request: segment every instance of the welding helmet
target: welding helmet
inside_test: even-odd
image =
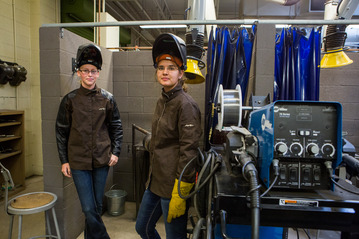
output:
[[[156,39],[154,43],[152,51],[152,56],[155,69],[156,67],[157,69],[157,64],[160,60],[167,59],[175,62],[182,70],[186,70],[187,69],[186,62],[186,45],[184,41],[182,39],[175,35],[170,33],[166,33],[159,35]]]
[[[77,52],[76,61],[76,69],[79,69],[82,65],[86,64],[90,64],[96,66],[98,70],[101,70],[102,62],[102,58],[101,51],[99,47],[93,44],[89,43],[90,44],[84,44],[80,46],[79,47]]]

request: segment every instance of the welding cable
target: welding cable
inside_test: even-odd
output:
[[[273,159],[272,164],[273,164],[274,172],[275,177],[273,181],[266,191],[262,194],[260,195],[260,199],[261,198],[267,194],[272,188],[275,184],[279,177],[279,160],[277,159]]]
[[[250,201],[251,215],[252,235],[252,239],[258,239],[259,237],[260,212],[260,200],[258,187],[257,172],[256,168],[252,160],[252,156],[244,152],[240,152],[239,154],[235,156],[236,160],[240,162],[242,166],[242,170],[244,178],[249,182],[249,184],[251,195]],[[236,157],[239,156],[238,158]]]
[[[333,176],[329,178],[331,179],[331,181],[337,186],[347,192],[354,194],[359,195],[359,193],[348,189],[341,185],[337,182],[335,181],[335,177]]]
[[[260,195],[260,199],[261,198],[267,194],[272,188],[275,184],[279,177],[278,175],[276,176],[275,177],[272,183],[265,192],[262,192],[264,193]]]
[[[203,188],[208,181],[214,174],[217,170],[221,164],[221,162],[222,158],[217,156],[215,164],[211,172],[201,185],[195,188],[195,190],[188,195],[187,196],[183,196],[180,191],[180,183],[182,179],[183,174],[189,165],[196,157],[192,158],[186,165],[182,171],[179,177],[178,182],[178,192],[179,196],[183,199],[187,199],[191,197],[196,194],[199,190]]]
[[[196,182],[194,191],[197,191],[198,187],[201,182],[204,172],[206,172],[208,167],[209,163],[210,162],[213,155],[213,153],[209,153],[207,158],[202,167],[202,169],[201,169],[197,179],[197,184]],[[197,198],[199,197],[199,194],[195,194],[194,197],[194,207],[196,211],[197,215],[203,216],[200,211]],[[211,148],[209,152],[213,151],[212,150],[212,148]]]
[[[331,165],[332,163],[331,161],[327,161],[324,163],[328,171],[329,176],[332,182],[337,186],[347,192],[354,194],[359,195],[359,193],[345,188],[345,187],[341,185],[337,182],[335,181],[335,177],[337,176],[333,175],[332,176],[332,172],[333,170]]]
[[[197,222],[193,230],[193,232],[192,239],[196,239],[201,238],[201,234],[202,228],[204,224],[205,220],[204,218],[200,218]]]

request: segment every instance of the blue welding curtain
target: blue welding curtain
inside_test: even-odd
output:
[[[241,86],[243,98],[246,92],[252,53],[253,41],[256,27],[254,24],[250,32],[245,28],[236,28],[231,31],[228,27],[212,29],[209,38],[207,54],[207,60],[206,89],[205,97],[207,103],[205,109],[205,120],[206,148],[208,148],[209,140],[211,137],[211,133],[217,123],[217,112],[213,113],[213,105],[217,105],[218,97],[219,85],[222,84],[224,89],[235,89],[237,84]]]
[[[320,56],[321,52],[320,46],[321,40],[321,27],[317,28],[283,28],[280,34],[276,34],[275,63],[275,76],[273,100],[298,100],[302,101],[307,100],[318,101],[319,99]]]

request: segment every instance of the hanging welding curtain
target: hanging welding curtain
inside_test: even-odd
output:
[[[283,28],[280,35],[276,34],[275,63],[275,76],[273,100],[299,100],[303,101],[305,100],[318,101],[319,99],[320,56],[321,52],[320,46],[321,40],[321,27],[317,28]]]
[[[253,42],[253,33],[249,33],[246,28],[236,28],[231,31],[226,27],[212,29],[210,35],[208,43],[207,58],[206,90],[205,95],[206,100],[205,113],[205,139],[206,147],[208,150],[214,128],[217,124],[217,113],[215,108],[218,98],[219,85],[222,84],[224,89],[235,89],[238,83],[241,87],[243,97],[245,94],[248,80]],[[254,25],[251,32],[255,32],[255,27]]]

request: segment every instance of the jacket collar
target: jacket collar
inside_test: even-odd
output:
[[[86,88],[84,88],[81,84],[79,90],[82,94],[87,95],[94,94],[98,92],[99,92],[100,88],[96,87],[98,86],[96,84],[94,88],[90,90]]]
[[[162,87],[162,96],[167,99],[169,99],[174,98],[177,94],[179,92],[182,90],[182,86],[179,82],[173,89],[168,92],[167,91],[166,93]]]

